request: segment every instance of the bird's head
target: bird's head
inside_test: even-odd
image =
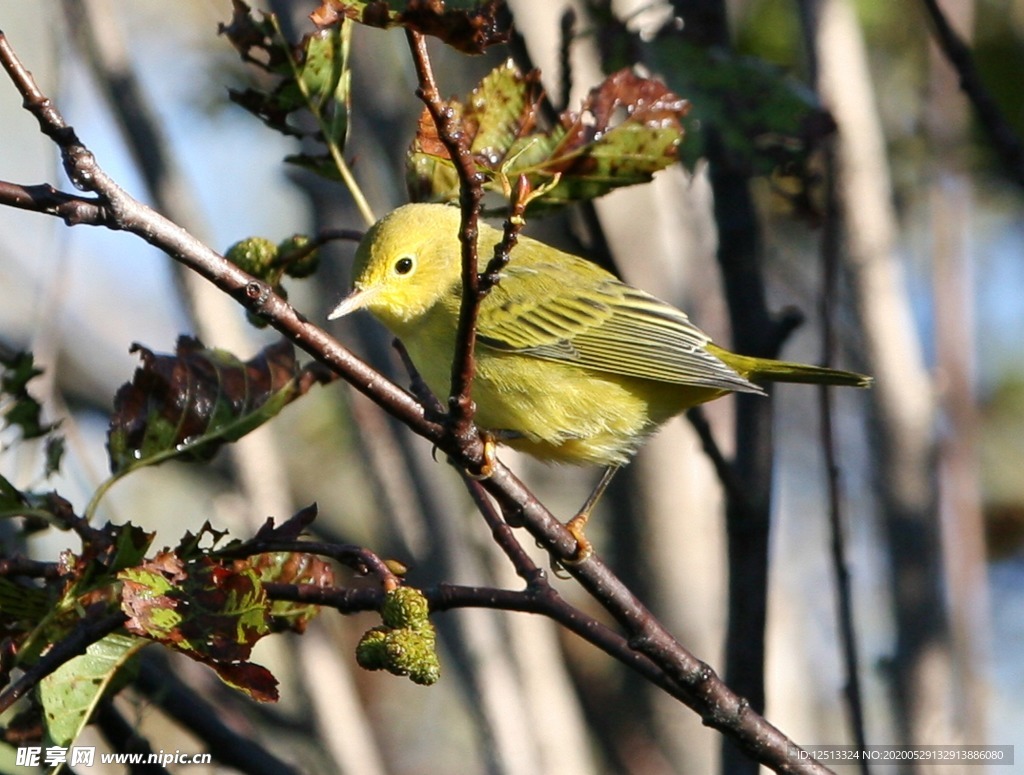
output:
[[[341,301],[328,317],[334,320],[361,308],[369,311],[395,333],[414,323],[442,298],[461,278],[460,249],[458,234],[461,216],[457,208],[436,204],[410,204],[396,209],[371,227],[357,249],[353,270],[354,280],[352,292]]]

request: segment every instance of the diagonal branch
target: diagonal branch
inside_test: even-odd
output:
[[[96,618],[83,618],[67,636],[53,645],[39,660],[25,670],[18,679],[6,686],[0,693],[0,712],[5,711],[35,687],[42,679],[73,658],[85,653],[89,646],[117,630],[122,626],[125,620],[125,614],[119,610]]]
[[[1005,170],[1018,185],[1024,186],[1024,144],[1004,115],[980,76],[970,49],[946,19],[938,0],[921,0],[931,22],[936,42],[948,61],[958,74],[961,88],[969,99]]]

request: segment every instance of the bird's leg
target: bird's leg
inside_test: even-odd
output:
[[[589,558],[593,551],[592,543],[584,536],[584,528],[589,518],[591,512],[603,495],[615,474],[619,469],[619,465],[613,465],[605,469],[600,479],[577,514],[566,523],[566,528],[576,540],[577,548],[574,557],[567,563],[572,564],[579,563]]]

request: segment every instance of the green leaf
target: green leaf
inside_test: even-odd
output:
[[[65,450],[65,439],[61,436],[51,436],[46,440],[45,447],[45,455],[44,478],[48,478],[58,472]]]
[[[126,627],[133,633],[161,641],[191,655],[222,661],[237,661],[248,657],[255,642],[270,631],[267,618],[268,602],[257,573],[251,568],[228,568],[204,559],[185,565],[168,553],[163,553],[150,562],[123,571],[117,576],[124,584],[121,607],[129,617]]]
[[[0,354],[0,366],[4,367],[0,373],[0,415],[3,419],[3,427],[19,427],[23,439],[31,439],[46,436],[56,428],[57,424],[43,423],[41,419],[42,407],[28,392],[28,383],[44,372],[34,366],[34,355],[30,352],[19,352],[7,357]]]
[[[448,103],[469,139],[476,166],[488,177],[484,187],[504,193],[520,175],[525,175],[533,189],[548,188],[545,194],[534,201],[541,207],[551,208],[601,196],[616,188],[650,181],[654,173],[676,162],[683,137],[682,121],[689,104],[658,81],[641,77],[627,69],[613,74],[590,92],[579,112],[563,112],[556,127],[546,131],[538,128],[541,91],[538,72],[523,75],[510,61],[492,71],[463,103]],[[410,197],[416,201],[455,201],[458,197],[458,180],[452,160],[428,114],[423,114],[408,158],[407,174]]]
[[[49,741],[58,746],[67,746],[76,739],[100,700],[129,664],[133,656],[149,642],[142,639],[118,634],[111,634],[87,648],[86,653],[70,660],[42,680],[39,690]]]
[[[25,513],[30,507],[26,495],[12,484],[4,477],[0,474],[0,517],[4,517],[19,516]]]
[[[327,141],[340,149],[344,148],[348,135],[349,123],[348,119],[351,109],[351,71],[349,65],[352,24],[342,24],[321,30],[309,38],[306,45],[306,56],[299,76],[305,88],[305,92],[313,97],[315,107],[326,119]]]
[[[285,341],[269,346],[251,360],[244,363],[226,351],[206,348],[196,338],[180,337],[175,355],[157,355],[140,345],[133,345],[132,351],[140,351],[143,363],[132,380],[118,391],[108,433],[108,448],[112,472],[117,476],[139,467],[157,464],[174,458],[186,461],[208,461],[224,443],[237,440],[274,416],[296,396],[296,377],[298,369],[292,346]]]
[[[54,491],[44,491],[20,490],[4,477],[0,475],[0,518],[26,517],[25,530],[35,529],[31,523],[42,521],[56,524],[60,526],[65,525],[64,517],[71,511],[71,505]]]

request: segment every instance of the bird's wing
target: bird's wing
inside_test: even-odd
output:
[[[558,263],[536,259],[525,265],[510,264],[503,272],[501,280],[484,301],[477,329],[479,344],[501,351],[527,354],[537,358],[570,363],[598,371],[679,384],[748,392],[762,392],[705,349],[710,338],[690,322],[682,311],[642,291],[625,284],[582,259],[563,255]]]

